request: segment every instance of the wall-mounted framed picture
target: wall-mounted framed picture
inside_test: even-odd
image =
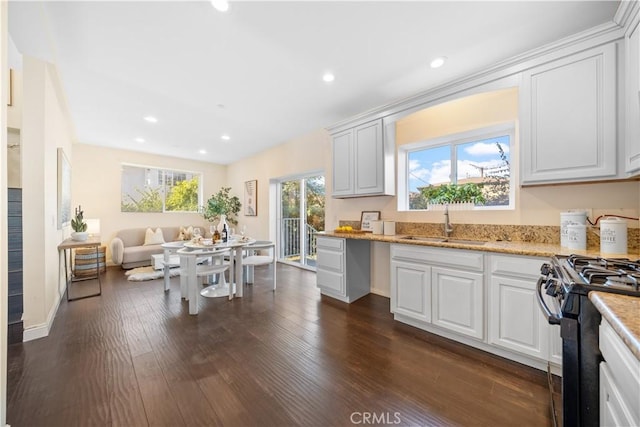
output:
[[[8,89],[7,106],[13,106],[13,70],[9,68],[9,78]]]
[[[70,163],[61,147],[57,148],[57,206],[58,210],[57,215],[57,229],[61,229],[70,224],[71,218],[71,167]]]
[[[245,182],[244,196],[244,216],[257,216],[257,180],[251,180]]]
[[[362,211],[361,218],[361,225],[360,229],[363,231],[373,231],[373,226],[370,222],[380,220],[380,211]]]

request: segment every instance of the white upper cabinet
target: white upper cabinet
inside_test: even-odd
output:
[[[625,90],[626,112],[625,117],[626,121],[625,142],[626,150],[625,163],[625,171],[631,175],[636,175],[640,174],[640,17],[636,11],[636,16],[625,35],[626,67],[626,86]]]
[[[336,198],[381,195],[395,195],[394,181],[393,154],[393,145],[385,141],[382,119],[378,119],[332,135],[333,143],[333,189],[332,196]]]
[[[616,178],[617,173],[617,108],[616,43],[609,43],[549,62],[523,72],[521,100],[521,144],[522,184],[533,184],[586,181]]]

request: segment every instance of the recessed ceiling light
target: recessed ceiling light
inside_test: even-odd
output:
[[[206,150],[202,149],[200,150],[199,151],[200,154],[205,154],[207,153]]]
[[[221,137],[222,140],[228,141],[230,140],[230,136],[227,134],[223,134]]]
[[[438,68],[442,66],[445,62],[447,58],[443,56],[442,57],[438,57],[432,60],[430,64],[430,67],[433,68]]]
[[[213,7],[217,10],[221,12],[227,12],[229,8],[229,4],[227,0],[211,0],[211,3]]]
[[[324,74],[322,78],[324,82],[329,83],[334,81],[335,79],[335,78],[334,74],[328,72]]]
[[[135,138],[135,141],[139,143],[144,143],[145,141],[145,139],[143,138],[137,137],[139,138]]]
[[[144,120],[151,123],[155,123],[159,120],[155,117],[153,116],[147,116],[143,118],[145,119]]]

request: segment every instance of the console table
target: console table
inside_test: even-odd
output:
[[[99,262],[100,259],[99,252],[101,245],[100,237],[91,237],[84,241],[77,241],[70,238],[66,239],[58,245],[58,251],[62,253],[64,258],[64,264],[66,285],[67,301],[72,301],[101,295],[100,267]],[[90,248],[95,250],[96,254],[96,274],[93,276],[76,277],[73,272],[73,250],[80,248]],[[70,296],[72,283],[77,282],[84,281],[97,278],[98,286],[98,292],[73,298]]]

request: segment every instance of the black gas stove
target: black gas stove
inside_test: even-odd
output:
[[[607,292],[640,297],[640,260],[593,257],[578,255],[563,256],[557,255],[541,266],[541,276],[538,281],[538,301],[550,324],[560,325],[563,342],[562,392],[563,396],[563,426],[597,426],[599,422],[599,364],[602,360],[598,340],[598,332],[601,316],[588,297],[590,291]],[[546,303],[543,293],[551,297],[551,304]]]

